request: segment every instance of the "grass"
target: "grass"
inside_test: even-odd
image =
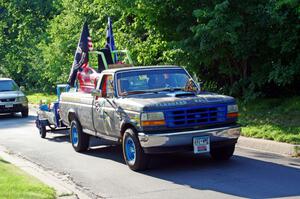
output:
[[[40,100],[43,100],[47,102],[45,103],[51,102],[55,102],[53,101],[57,100],[57,96],[54,94],[38,93],[31,93],[27,94],[27,96],[28,99],[30,104],[39,104],[40,102]]]
[[[23,172],[23,171],[0,158],[0,198],[11,199],[19,198],[26,199],[53,199],[56,197],[55,190],[45,185],[39,181],[35,178]]]
[[[299,96],[295,97],[278,99],[259,99],[245,105],[240,105],[240,114],[239,123],[243,126],[242,131],[242,135],[250,137],[261,138],[290,143],[295,144],[300,144],[300,97]]]

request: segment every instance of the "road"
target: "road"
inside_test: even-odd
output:
[[[67,136],[61,135],[47,135],[47,139],[40,138],[34,123],[35,116],[31,113],[28,118],[22,118],[18,115],[0,115],[0,144],[10,150],[23,156],[47,169],[60,173],[68,174],[75,183],[85,188],[88,192],[103,198],[214,198],[231,198],[235,197],[258,198],[264,198],[287,197],[300,198],[300,159],[291,158],[242,148],[237,148],[234,156],[230,161],[221,163],[213,161],[207,156],[197,156],[189,153],[160,155],[152,158],[149,170],[139,173],[131,171],[125,164],[122,158],[120,146],[102,146],[94,147],[85,153],[76,153],[72,148]],[[99,140],[93,140],[94,144],[99,144]]]

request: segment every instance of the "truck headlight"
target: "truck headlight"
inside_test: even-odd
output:
[[[165,121],[164,114],[163,112],[149,112],[147,113],[142,113],[141,116],[141,126],[158,126],[165,125]]]
[[[16,102],[27,102],[28,101],[26,96],[21,96],[16,98]]]
[[[227,118],[233,118],[238,117],[238,107],[235,103],[234,105],[228,105],[227,108]]]

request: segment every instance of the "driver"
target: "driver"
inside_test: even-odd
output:
[[[170,87],[174,88],[178,86],[177,85],[175,81],[175,79],[171,78],[170,74],[168,73],[164,73],[163,76],[164,78],[163,79],[165,86],[165,87],[170,88]]]
[[[172,87],[176,87],[176,82],[171,78],[170,74],[166,73],[163,74],[158,74],[152,75],[149,77],[148,84],[150,89],[169,88]]]

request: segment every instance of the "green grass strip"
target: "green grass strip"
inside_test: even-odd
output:
[[[57,96],[54,94],[37,93],[29,93],[31,94],[27,94],[27,97],[30,104],[39,104],[40,102],[40,100],[42,100],[46,103],[53,102],[57,100]]]
[[[56,195],[54,189],[47,186],[35,178],[27,174],[18,168],[8,162],[7,162],[0,158],[0,198],[11,199],[17,199],[15,198],[22,199],[54,199]]]
[[[276,99],[259,99],[245,105],[240,105],[240,114],[239,123],[243,125],[242,132],[244,136],[267,139],[295,144],[300,144],[300,97],[296,95],[296,97]]]

